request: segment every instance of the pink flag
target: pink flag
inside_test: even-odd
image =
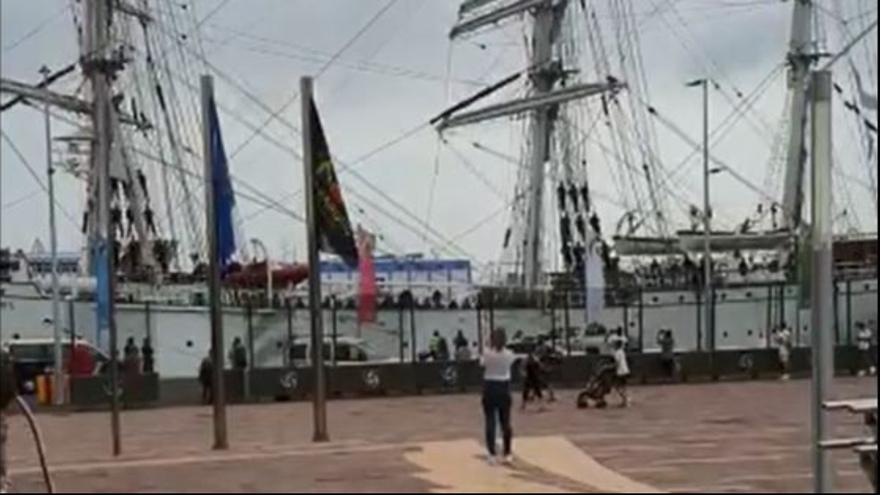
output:
[[[358,253],[359,273],[360,277],[359,284],[358,324],[369,322],[375,322],[376,318],[376,308],[377,290],[374,265],[372,253],[375,240],[374,236],[358,226]]]

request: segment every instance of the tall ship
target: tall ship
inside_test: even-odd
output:
[[[780,63],[749,93],[727,80],[715,61],[700,60],[707,72],[692,84],[695,108],[699,89],[725,99],[731,109],[714,129],[705,122],[706,142],[717,145],[735,124],[755,127],[770,148],[762,179],[743,173],[708,149],[702,173],[689,166],[705,148],[667,116],[668,107],[651,99],[652,80],[639,33],[652,18],[680,37],[688,26],[672,1],[650,6],[630,0],[464,0],[448,35],[451,46],[478,45],[490,60],[496,47],[522,49],[517,68],[505,74],[490,61],[477,89],[450,99],[448,108],[426,118],[438,135],[438,144],[468,163],[469,172],[503,200],[503,207],[464,232],[473,231],[503,212],[508,218],[495,262],[483,263],[463,255],[453,239],[400,207],[401,215],[440,244],[431,255],[384,248],[375,258],[378,293],[376,322],[360,325],[356,316],[358,273],[331,257],[321,261],[325,328],[362,341],[371,359],[418,359],[436,332],[450,340],[459,331],[473,343],[487,326],[504,326],[523,339],[549,334],[565,352],[594,352],[609,329],[623,328],[634,351],[656,352],[658,331],[672,328],[680,351],[770,347],[773,328],[791,326],[796,345],[808,345],[810,320],[803,288],[810,275],[803,270],[808,234],[809,79],[812,71],[832,62],[835,76],[835,133],[849,144],[834,164],[841,184],[855,176],[877,212],[877,170],[876,35],[866,36],[878,13],[836,1],[793,0],[787,50],[780,46]],[[51,138],[54,169],[77,177],[83,183],[82,251],[57,254],[63,329],[106,348],[107,337],[96,332],[95,240],[106,234],[115,247],[116,321],[120,340],[150,338],[156,351],[156,371],[166,377],[193,377],[210,344],[200,149],[197,73],[212,73],[265,112],[268,120],[258,126],[220,103],[220,110],[257,134],[271,120],[296,130],[247,88],[212,65],[198,35],[200,22],[190,2],[172,11],[145,0],[111,2],[107,19],[96,19],[93,2],[76,2],[71,10],[81,57],[35,84],[2,77],[3,112],[22,104],[44,109],[75,132]],[[260,240],[246,241],[247,218],[237,218],[238,268],[224,280],[223,311],[227,345],[236,337],[249,342],[254,367],[286,364],[291,341],[309,334],[305,263],[273,261]],[[877,324],[877,221],[857,217],[862,206],[844,186],[835,188],[835,339],[838,344],[852,343],[856,323]],[[38,241],[28,249],[0,249],[0,324],[3,339],[52,336],[51,251]],[[719,177],[738,182],[754,205],[743,219],[713,209],[708,186]],[[298,201],[278,200],[234,176],[236,197],[282,213],[294,229],[303,216]],[[106,140],[113,196],[106,208],[111,232],[102,232],[96,185],[97,141]],[[515,166],[514,191],[503,191],[457,150],[464,145],[472,153]],[[768,122],[754,107],[773,83],[787,87],[778,122]],[[480,141],[484,128],[512,130],[511,147],[504,151]],[[677,164],[661,153],[660,138],[680,142],[689,155]],[[54,89],[60,81],[79,80],[74,94]],[[688,187],[686,173],[702,174],[703,189]],[[97,117],[94,101],[108,99],[109,115]],[[263,138],[296,156],[294,147],[271,136]],[[365,64],[363,70],[403,70]],[[4,133],[4,146],[17,147]]]

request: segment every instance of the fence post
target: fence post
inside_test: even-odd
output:
[[[852,281],[847,279],[846,286],[846,300],[847,334],[847,345],[852,345],[853,340],[852,337],[852,303],[851,299],[852,295]]]
[[[571,355],[570,326],[570,314],[569,310],[570,302],[568,289],[564,293],[564,300],[563,304],[564,314],[564,329],[565,335],[566,353],[569,358]]]
[[[773,296],[773,287],[769,286],[767,289],[767,308],[766,315],[765,336],[765,340],[766,348],[770,350],[771,344],[770,334],[773,325],[772,318]]]
[[[483,327],[482,323],[483,301],[483,296],[481,292],[477,297],[476,309],[477,313],[477,328],[478,348],[478,352],[481,357],[483,353]]]
[[[250,399],[250,381],[251,371],[255,365],[254,359],[255,359],[254,345],[253,322],[252,323],[253,309],[252,300],[248,298],[245,312],[246,316],[246,323],[248,346],[248,365],[244,371],[243,381],[244,395],[246,399]]]
[[[337,365],[337,350],[338,336],[337,313],[337,299],[334,294],[331,298],[331,336],[332,340],[331,359],[332,366],[335,368]]]
[[[416,336],[415,313],[414,309],[415,301],[414,296],[409,298],[410,327],[411,335],[411,355],[412,363],[417,363],[417,343]]]
[[[494,290],[490,289],[488,292],[489,298],[489,329],[490,335],[495,330],[494,313]]]
[[[151,302],[146,300],[145,305],[145,312],[146,338],[152,342],[152,333],[151,310]]]
[[[639,287],[638,292],[638,329],[639,337],[643,344],[644,332],[644,312],[643,295],[643,291],[641,287]]]
[[[398,342],[399,346],[399,359],[400,363],[403,363],[405,358],[404,353],[404,340],[405,336],[404,331],[405,320],[404,309],[403,304],[398,304],[399,328]]]
[[[697,346],[697,351],[702,353],[703,349],[703,311],[702,306],[704,303],[701,291],[697,290],[695,293],[696,306],[697,312],[696,310]]]
[[[287,325],[287,342],[285,348],[285,354],[283,357],[283,362],[285,363],[285,367],[293,367],[294,344],[293,323],[293,311],[290,297],[285,299],[285,305]]]
[[[841,333],[839,313],[839,288],[836,280],[832,280],[833,314],[834,326],[833,324],[834,332],[834,346],[840,346],[840,341]]]

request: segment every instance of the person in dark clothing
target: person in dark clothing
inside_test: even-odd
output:
[[[535,400],[539,401],[543,399],[543,375],[542,365],[532,351],[528,355],[524,364],[524,379],[522,393],[522,401],[521,410],[525,411],[528,402]]]
[[[243,370],[247,368],[247,352],[240,337],[235,337],[229,353],[229,359],[234,369],[239,370]]]
[[[661,329],[658,333],[657,342],[661,350],[661,365],[665,375],[670,379],[674,377],[676,368],[674,351],[675,343],[674,337],[671,329]]]
[[[202,402],[205,404],[210,404],[213,400],[213,375],[214,369],[210,351],[209,352],[202,361],[199,370],[198,376],[199,382],[202,388]]]
[[[600,221],[598,215],[594,212],[590,217],[589,222],[596,235],[601,235],[601,228]]]
[[[576,228],[581,238],[582,239],[586,239],[586,223],[582,214],[578,214],[575,221]]]
[[[126,209],[126,215],[127,227],[128,225],[126,236],[130,237],[134,228],[135,224],[135,217],[133,209],[130,207]]]
[[[137,178],[140,186],[144,194],[145,198],[149,199],[149,193],[147,185],[147,180],[146,176],[143,171],[139,169],[137,172]]]
[[[448,342],[445,336],[441,336],[438,344],[437,361],[448,361],[450,357],[450,351]]]
[[[114,205],[110,210],[111,224],[111,230],[115,231],[118,230],[120,237],[124,235],[124,228],[122,224],[122,211],[118,205]]]
[[[151,340],[148,336],[143,339],[141,350],[143,362],[143,371],[146,375],[154,372],[155,363],[154,360],[154,350],[151,344]]]
[[[456,335],[453,340],[453,345],[457,354],[462,348],[467,348],[469,344],[467,338],[464,337],[462,330],[459,329]]]
[[[561,211],[566,211],[566,193],[564,185],[560,183],[557,188],[558,209]]]
[[[155,223],[153,210],[149,207],[146,207],[144,211],[144,219],[148,230],[153,233],[154,236],[158,235]]]

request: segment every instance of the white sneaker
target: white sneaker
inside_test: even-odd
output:
[[[781,380],[784,381],[788,381],[790,379],[790,375],[786,373],[781,376]]]
[[[497,460],[495,456],[491,454],[487,454],[487,456],[486,460],[488,465],[491,466],[496,466],[497,464]]]
[[[512,466],[514,461],[514,459],[512,455],[508,455],[503,457],[502,462],[505,466]]]
[[[865,370],[859,370],[857,374],[857,377],[864,377],[866,374]]]

